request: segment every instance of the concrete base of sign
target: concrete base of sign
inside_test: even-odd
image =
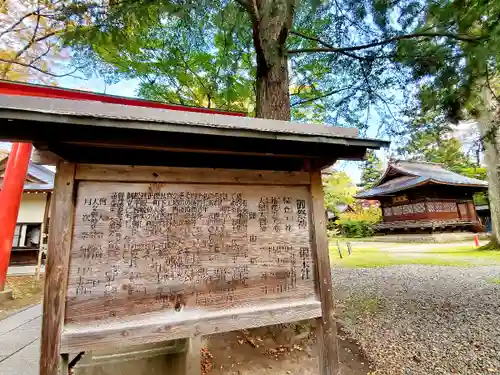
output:
[[[13,290],[7,289],[3,291],[0,291],[0,303],[5,302],[3,301],[11,300],[12,298],[12,291]]]
[[[200,353],[201,343],[201,338],[191,339],[176,340],[160,343],[140,345],[125,349],[111,349],[104,351],[97,351],[86,353],[73,369],[73,375],[193,375],[200,375],[201,361]]]

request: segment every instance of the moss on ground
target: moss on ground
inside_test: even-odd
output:
[[[496,284],[500,285],[500,278],[489,278],[488,277],[487,282],[491,284]]]

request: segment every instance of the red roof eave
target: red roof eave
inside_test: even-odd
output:
[[[240,112],[223,111],[214,109],[176,105],[134,98],[130,98],[104,94],[99,94],[78,90],[31,84],[15,82],[0,80],[0,95],[26,96],[77,100],[96,101],[106,103],[134,106],[193,112],[212,114],[219,114],[243,117],[247,114]]]

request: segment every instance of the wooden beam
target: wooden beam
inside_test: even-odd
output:
[[[34,164],[45,165],[57,165],[62,159],[62,158],[52,152],[35,148],[33,151],[32,156],[32,161]]]
[[[62,341],[62,352],[72,352],[105,349],[113,346],[136,345],[159,342],[181,338],[194,337],[216,333],[276,324],[286,323],[315,318],[321,316],[320,302],[310,299],[304,301],[276,303],[272,305],[255,306],[229,309],[221,311],[205,312],[201,315],[199,311],[183,311],[185,318],[181,319],[173,319],[163,312],[152,313],[133,316],[120,321],[106,322],[107,321],[90,323],[86,322],[65,325]]]
[[[334,316],[334,306],[332,284],[332,277],[330,264],[327,233],[326,232],[326,218],[324,200],[324,195],[322,186],[321,171],[315,170],[311,172],[311,203],[310,201],[312,229],[311,231],[312,239],[312,252],[315,257],[317,286],[322,308],[322,317],[317,319],[317,334],[319,351],[320,371],[320,375],[337,375],[340,373],[336,322]]]
[[[40,375],[59,375],[61,364],[60,350],[62,329],[64,321],[67,284],[71,243],[74,206],[74,188],[75,164],[62,161],[58,166],[55,181],[55,189],[49,234],[46,275],[43,306],[43,315],[41,341],[40,368]]]
[[[258,156],[270,156],[284,158],[293,158],[297,159],[312,158],[320,158],[320,155],[314,155],[288,154],[272,152],[256,152],[242,151],[226,150],[203,148],[174,147],[170,146],[139,145],[132,142],[128,143],[112,142],[114,141],[110,140],[106,142],[75,141],[63,142],[69,145],[91,147],[98,149],[106,148],[117,149],[124,149],[129,150],[133,149],[137,150],[164,151],[185,153],[208,154],[233,155]]]
[[[310,174],[305,172],[267,171],[239,170],[208,168],[161,167],[133,166],[109,165],[87,164],[78,164],[76,170],[76,180],[108,181],[147,182],[170,183],[203,183],[226,184],[247,184],[270,185],[310,185]]]

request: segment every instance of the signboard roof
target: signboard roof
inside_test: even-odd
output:
[[[100,127],[113,127],[156,131],[179,132],[193,132],[211,135],[227,135],[245,137],[259,137],[297,141],[309,141],[317,143],[336,143],[358,145],[373,148],[388,146],[390,142],[378,140],[357,138],[357,128],[336,127],[314,124],[304,124],[285,121],[204,113],[177,111],[165,109],[140,107],[89,101],[33,97],[24,97],[4,95],[0,95],[0,118],[33,120],[88,125],[96,127],[95,131]]]

